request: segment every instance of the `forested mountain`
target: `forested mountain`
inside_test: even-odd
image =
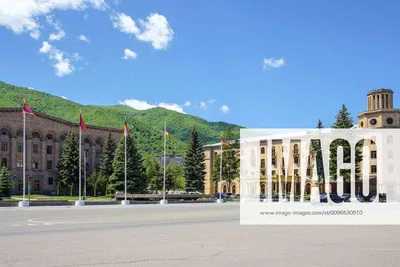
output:
[[[179,154],[184,153],[191,127],[195,125],[198,131],[201,141],[205,144],[219,142],[220,134],[228,124],[224,122],[209,122],[199,117],[180,113],[159,107],[141,111],[123,105],[107,106],[84,105],[46,93],[35,90],[0,82],[0,107],[20,107],[21,103],[20,96],[23,95],[29,104],[34,110],[69,121],[78,122],[80,108],[82,111],[86,124],[100,126],[118,128],[123,129],[125,115],[132,134],[138,139],[138,146],[140,150],[158,154],[162,153],[163,147],[163,137],[164,123],[166,122],[167,126],[172,138],[171,142],[168,142],[168,153],[175,153]],[[238,137],[241,126],[231,125]]]

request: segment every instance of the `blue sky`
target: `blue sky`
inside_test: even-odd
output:
[[[27,0],[17,6],[13,0],[2,0],[0,6],[0,80],[13,84],[30,87],[85,104],[112,105],[122,102],[134,107],[147,108],[159,105],[214,121],[226,121],[248,127],[267,128],[294,127],[315,127],[319,118],[329,127],[342,104],[346,104],[354,117],[366,108],[366,93],[370,90],[389,87],[395,91],[395,106],[400,107],[399,51],[400,43],[400,1],[382,1],[359,0],[347,1],[244,1],[232,0],[200,1],[54,0],[38,6],[36,0]],[[84,35],[88,40],[79,40],[79,35]]]

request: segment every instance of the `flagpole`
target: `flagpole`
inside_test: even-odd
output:
[[[222,196],[222,167],[223,155],[223,151],[222,136],[222,132],[221,134],[220,140],[221,144],[221,148],[220,165],[220,187],[219,198],[217,202],[218,203],[223,203]]]
[[[25,203],[25,189],[26,183],[25,185],[26,175],[26,114],[27,113],[23,112],[23,200]]]
[[[75,202],[75,206],[84,206],[84,201],[82,201],[81,197],[82,193],[81,189],[82,179],[82,169],[81,171],[82,165],[82,141],[81,143],[82,134],[81,115],[81,111],[80,109],[80,113],[79,132],[79,170],[79,200]]]
[[[124,134],[125,132],[124,136],[125,154],[125,173],[124,177],[125,187],[125,203],[127,200],[127,132],[125,128],[124,130]],[[126,122],[126,116],[125,118],[125,124]]]
[[[165,203],[165,190],[166,184],[165,186],[166,174],[166,124],[165,122],[164,137],[164,160],[163,165],[164,165],[163,182],[163,199]]]

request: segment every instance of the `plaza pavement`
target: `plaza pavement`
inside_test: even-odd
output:
[[[313,266],[374,266],[378,267],[393,266],[400,266],[400,227],[378,226],[239,226],[239,203],[225,203],[223,204],[183,204],[155,205],[61,207],[0,208],[0,266],[36,266],[40,267],[53,266],[63,267],[76,266],[193,266]]]

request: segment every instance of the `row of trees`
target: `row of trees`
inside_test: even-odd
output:
[[[98,169],[93,172],[87,180],[87,191],[89,195],[112,195],[117,192],[124,192],[125,166],[125,143],[123,137],[118,145],[113,140],[110,133],[104,145],[100,164]],[[204,157],[204,149],[195,127],[193,127],[189,139],[186,153],[184,157],[184,164],[168,164],[166,167],[166,190],[204,191],[204,185],[205,168]],[[153,155],[149,153],[140,153],[137,147],[136,140],[132,137],[127,137],[126,141],[127,171],[127,191],[130,193],[144,193],[151,190],[159,191],[163,189],[163,183],[164,171],[158,159]],[[68,193],[71,195],[76,195],[79,181],[79,140],[77,135],[73,133],[69,133],[66,137],[62,149],[61,158],[58,165],[58,190],[57,194]]]

